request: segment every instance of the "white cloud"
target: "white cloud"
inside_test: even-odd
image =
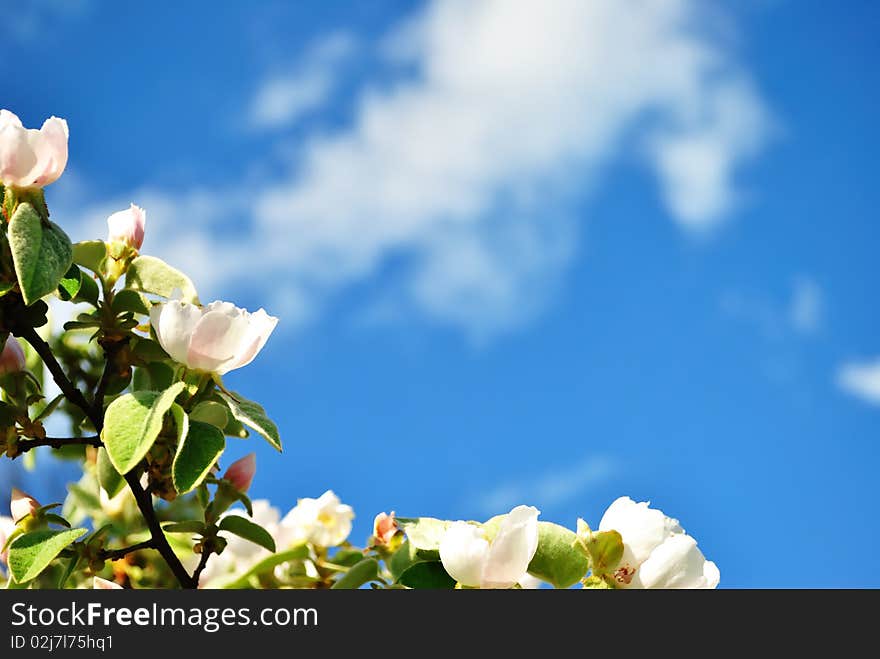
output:
[[[871,361],[853,362],[843,365],[837,373],[837,385],[846,392],[857,397],[870,404],[880,405],[880,358]]]
[[[276,128],[294,123],[308,113],[320,108],[329,98],[333,91],[336,78],[336,69],[355,51],[356,42],[351,34],[339,32],[326,37],[313,45],[299,66],[292,72],[271,77],[262,82],[253,99],[250,110],[251,122],[254,127],[263,129]]]
[[[765,293],[738,291],[729,291],[721,297],[721,309],[724,314],[753,328],[766,341],[776,342],[789,340],[793,335],[807,337],[814,336],[821,328],[823,317],[823,292],[821,286],[809,276],[798,276],[793,282],[790,295],[784,300],[775,300]]]
[[[540,3],[525,0],[435,0],[393,29],[383,44],[386,62],[371,73],[358,94],[347,126],[306,138],[294,168],[249,188],[255,205],[243,207],[232,240],[216,224],[231,214],[206,192],[188,219],[189,232],[178,236],[176,223],[167,227],[182,268],[204,262],[202,277],[218,285],[248,277],[255,290],[264,289],[268,276],[276,281],[272,294],[304,319],[316,313],[325,297],[347,285],[379,275],[390,261],[397,265],[393,301],[404,312],[415,311],[481,339],[529,320],[544,307],[574,253],[583,200],[611,163],[633,148],[657,174],[671,215],[687,228],[714,226],[738,199],[733,178],[746,159],[756,153],[766,137],[766,110],[747,75],[716,37],[696,0],[562,0]],[[315,68],[312,54],[290,79],[271,78],[256,97],[254,115],[264,125],[284,123],[325,97],[332,81],[298,84],[303,75],[331,76],[333,67]],[[163,200],[135,199],[157,218]],[[149,250],[164,244],[151,235],[158,221],[148,229]]]
[[[518,480],[502,484],[481,495],[478,500],[478,506],[481,512],[489,516],[502,513],[517,505],[526,504],[546,507],[566,502],[609,479],[616,470],[615,463],[610,458],[591,456],[571,465],[552,470],[535,478]]]
[[[792,327],[801,334],[813,334],[819,330],[821,324],[823,301],[822,290],[816,282],[808,278],[801,277],[795,283],[795,287],[789,309],[789,316]]]

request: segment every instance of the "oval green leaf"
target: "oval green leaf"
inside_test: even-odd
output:
[[[21,535],[10,544],[7,562],[13,580],[18,583],[24,583],[33,579],[43,571],[60,552],[87,532],[87,529],[81,528],[72,530],[58,531],[44,529]]]
[[[62,229],[51,222],[44,224],[34,207],[27,203],[20,203],[9,222],[7,235],[12,255],[14,268],[24,302],[29,306],[44,296],[56,290],[62,278],[68,270],[72,262],[72,247],[69,239]]]
[[[120,474],[126,474],[134,468],[147,453],[161,431],[164,417],[171,407],[176,397],[186,385],[179,381],[163,392],[151,391],[140,391],[124,395],[113,401],[106,411],[104,425],[101,436],[111,462]]]
[[[212,425],[197,421],[191,421],[185,437],[180,441],[172,466],[172,475],[175,488],[181,494],[188,492],[198,486],[209,472],[225,448],[225,438],[220,430]]]
[[[226,531],[260,546],[274,553],[276,549],[274,540],[270,533],[265,529],[257,524],[239,515],[228,515],[221,520],[218,528],[222,531]]]
[[[230,395],[224,392],[219,392],[219,394],[227,404],[231,413],[235,419],[254,430],[261,435],[278,451],[282,451],[280,436],[276,425],[268,418],[263,407],[257,403],[249,400],[235,392]]]
[[[198,296],[193,282],[183,273],[158,258],[151,256],[137,256],[130,264],[126,274],[126,288],[162,296],[168,298],[172,297],[176,290],[180,291],[184,302],[199,304]]]

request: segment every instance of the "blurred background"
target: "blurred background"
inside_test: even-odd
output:
[[[69,169],[46,193],[53,217],[76,241],[105,236],[107,214],[135,203],[148,210],[145,250],[191,273],[203,300],[225,299],[281,317],[277,331],[254,364],[225,378],[230,386],[263,404],[280,427],[286,451],[280,456],[258,438],[230,443],[227,461],[256,450],[259,470],[251,494],[282,509],[331,488],[357,511],[352,541],[364,542],[376,512],[483,519],[525,502],[541,508],[543,518],[573,527],[579,515],[595,526],[609,503],[622,494],[649,501],[683,522],[729,587],[880,587],[878,493],[880,413],[880,316],[877,303],[880,189],[876,171],[880,7],[876,3],[775,0],[731,2],[672,0],[269,2],[110,3],[97,0],[1,0],[0,59],[5,65],[0,103],[34,127],[52,114],[68,119],[71,133]],[[0,461],[0,492],[17,483],[45,502],[62,499],[77,470],[41,457],[37,471]]]

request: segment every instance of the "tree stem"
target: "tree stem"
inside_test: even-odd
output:
[[[92,423],[99,435],[103,427],[103,411],[95,409],[67,377],[51,350],[50,346],[39,336],[34,328],[24,324],[14,326],[13,333],[25,339],[34,349],[41,358],[61,391],[70,402],[80,408]],[[133,471],[124,476],[135,498],[139,509],[150,532],[152,545],[162,556],[177,579],[182,588],[196,588],[199,581],[189,575],[168,542],[161,527],[152,504],[151,495],[145,491]]]

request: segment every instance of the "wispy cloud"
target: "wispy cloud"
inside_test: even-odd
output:
[[[357,43],[353,35],[345,32],[338,32],[325,37],[313,45],[292,72],[271,75],[261,83],[251,104],[250,113],[252,126],[261,129],[270,129],[292,124],[308,113],[320,108],[332,95],[341,64],[355,52]]]
[[[610,478],[616,470],[615,462],[607,457],[590,456],[574,464],[552,470],[538,476],[501,484],[479,496],[477,503],[479,510],[487,516],[506,512],[516,505],[524,504],[548,507],[569,501]]]
[[[434,0],[392,29],[380,46],[378,63],[354,97],[350,123],[334,131],[308,134],[291,169],[251,187],[233,242],[219,237],[218,222],[230,216],[227,208],[212,215],[210,190],[183,196],[198,207],[188,219],[189,233],[180,235],[174,223],[172,243],[150,242],[190,265],[203,254],[205,263],[247,264],[258,258],[260,267],[205,269],[204,277],[226,277],[216,285],[247,282],[264,296],[267,277],[278,283],[271,294],[305,319],[316,315],[325,299],[350,284],[375,277],[393,259],[397,275],[381,298],[389,317],[412,313],[460,328],[480,340],[528,321],[544,308],[572,257],[585,200],[609,166],[627,152],[645,153],[645,165],[656,173],[671,216],[687,228],[714,227],[733,207],[738,197],[733,177],[766,141],[767,111],[749,76],[716,35],[697,1],[562,0],[545,4],[523,0]],[[270,75],[252,103],[256,123],[274,127],[293,120],[332,95],[331,62],[347,50],[344,37],[330,36],[286,76]],[[148,208],[154,218],[162,217],[163,201],[157,195]]]
[[[859,398],[868,403],[880,406],[880,358],[876,359],[845,364],[837,372],[837,384],[844,391]]]
[[[14,7],[4,7],[2,23],[0,31],[6,39],[11,38],[21,42],[32,41],[42,38],[46,38],[51,32],[52,28],[60,22],[85,15],[92,8],[93,0],[29,0],[28,2],[16,3]]]
[[[795,336],[811,337],[821,329],[823,310],[823,292],[821,286],[811,277],[802,275],[795,278],[791,287],[790,294],[784,299],[776,299],[763,292],[728,291],[721,298],[721,308],[723,313],[733,319],[750,327],[759,334],[763,340],[773,342],[785,341]]]

